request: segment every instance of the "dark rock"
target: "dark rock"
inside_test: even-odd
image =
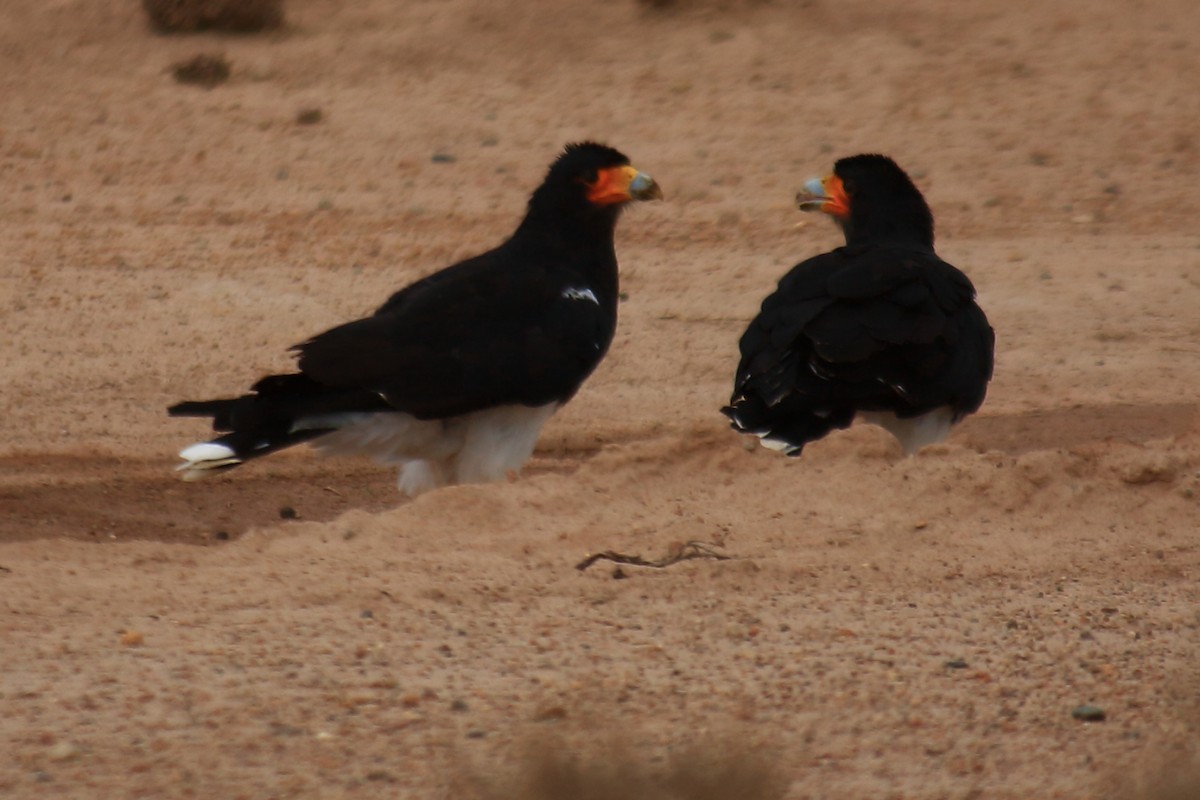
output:
[[[1085,704],[1073,709],[1071,713],[1074,719],[1085,722],[1098,722],[1105,721],[1106,717],[1105,711],[1097,706]]]
[[[277,29],[284,23],[283,0],[143,0],[142,4],[152,26],[160,33],[187,33],[205,30],[213,30],[246,33]]]
[[[210,89],[228,80],[231,73],[230,63],[221,55],[200,54],[188,60],[179,62],[173,65],[172,69],[176,82],[198,85]]]

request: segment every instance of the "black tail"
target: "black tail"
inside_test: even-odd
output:
[[[807,443],[820,439],[836,428],[847,428],[855,416],[854,408],[842,408],[824,415],[818,415],[801,403],[788,398],[774,406],[768,406],[758,396],[743,396],[733,398],[732,405],[721,408],[721,413],[730,418],[732,427],[739,432],[753,434],[759,437],[763,445],[793,457],[799,456]]]
[[[233,468],[245,462],[310,440],[335,430],[337,426],[321,425],[319,416],[350,412],[386,410],[387,406],[379,396],[364,392],[332,390],[316,383],[303,374],[267,376],[252,387],[254,393],[235,398],[180,402],[167,410],[170,416],[212,418],[214,430],[227,433],[210,441],[193,444],[179,453],[184,462],[177,468],[186,480],[193,480]]]

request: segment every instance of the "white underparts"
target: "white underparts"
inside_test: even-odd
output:
[[[347,414],[306,421],[306,427],[324,427],[337,423],[339,430],[315,439],[312,444],[323,454],[338,455],[355,454],[368,455],[380,462],[399,466],[398,488],[410,497],[446,485],[497,481],[520,469],[532,453],[541,429],[557,409],[557,403],[537,407],[508,405],[441,420],[420,420],[410,415],[396,412],[382,412]]]
[[[857,417],[865,422],[883,427],[895,436],[901,445],[906,455],[912,455],[925,446],[943,441],[947,438],[954,422],[954,410],[944,405],[918,417],[900,418],[891,412],[859,412]]]
[[[900,418],[891,412],[873,411],[859,411],[855,417],[865,423],[883,427],[897,439],[906,455],[912,455],[925,446],[943,441],[947,438],[954,423],[955,417],[953,410],[946,405],[918,417]],[[796,453],[802,448],[780,437],[776,438],[770,430],[762,431],[747,431],[756,435],[764,447],[789,455]],[[817,417],[828,417],[828,412],[822,413],[816,410]],[[735,416],[733,421],[740,426],[743,422]]]

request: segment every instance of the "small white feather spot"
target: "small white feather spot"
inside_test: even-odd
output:
[[[598,299],[590,288],[583,288],[569,287],[562,292],[562,297],[566,299],[577,300],[587,300],[599,306]]]

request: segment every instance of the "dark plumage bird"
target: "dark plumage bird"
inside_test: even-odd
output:
[[[946,437],[952,425],[981,407],[993,369],[994,332],[975,300],[975,289],[967,276],[935,254],[933,217],[927,203],[907,174],[886,155],[859,155],[836,161],[833,176],[808,181],[796,200],[802,211],[820,210],[832,216],[845,232],[846,245],[801,262],[782,278],[740,340],[740,358],[730,405],[723,410],[737,430],[758,435],[765,445],[795,457],[805,445],[851,423],[856,416],[890,430],[908,454]]]
[[[444,269],[398,291],[371,316],[341,325],[296,345],[298,372],[264,377],[246,395],[228,399],[183,402],[168,409],[171,415],[210,417],[221,436],[181,451],[183,478],[195,479],[305,441],[331,454],[365,454],[399,467],[398,487],[408,495],[451,484],[497,480],[518,469],[531,454],[542,426],[577,390],[603,358],[614,336],[618,301],[618,268],[613,235],[620,211],[631,201],[662,198],[659,186],[616,149],[593,143],[567,145],[529,201],[526,215],[510,238],[497,248]]]

